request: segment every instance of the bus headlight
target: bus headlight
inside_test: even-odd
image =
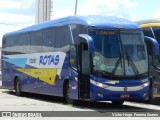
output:
[[[97,83],[97,86],[103,88],[107,88],[109,86],[101,83]]]
[[[149,82],[147,82],[142,85],[141,86],[141,87],[145,87],[149,86]]]
[[[99,87],[102,87],[102,89],[104,85],[101,83],[97,83],[98,88]]]
[[[144,84],[144,88],[145,87],[149,86],[149,82],[148,82]]]
[[[91,80],[90,81],[92,84],[97,86],[101,88],[106,88],[110,86],[108,85],[106,85],[102,83]]]

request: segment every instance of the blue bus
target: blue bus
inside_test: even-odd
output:
[[[15,90],[16,95],[20,95],[24,92],[58,96],[65,97],[67,102],[73,104],[77,100],[104,101],[112,101],[113,104],[118,105],[122,105],[124,101],[137,100],[147,100],[149,95],[149,85],[150,83],[148,73],[148,60],[146,48],[144,41],[144,37],[142,32],[138,25],[125,19],[113,17],[95,16],[70,16],[63,18],[57,19],[31,26],[15,32],[8,33],[3,36],[2,49],[2,86],[7,89]]]
[[[149,67],[150,81],[151,82],[150,89],[151,89],[150,94],[150,102],[154,103],[157,99],[158,101],[160,97],[160,56],[159,52],[160,40],[160,20],[158,19],[147,19],[145,20],[137,21],[137,22],[142,29],[143,32],[145,36],[147,36],[145,40],[146,42],[148,54],[149,60]]]

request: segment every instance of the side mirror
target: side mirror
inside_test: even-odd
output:
[[[159,48],[159,43],[157,42],[157,40],[155,40],[154,38],[151,38],[151,37],[145,36],[145,41],[149,50],[150,49],[150,46],[152,47],[153,50],[153,54],[154,56],[158,56],[159,55],[159,50],[160,48]],[[149,46],[149,45],[151,45]],[[147,43],[148,43],[148,44]]]
[[[80,34],[79,37],[79,42],[81,43],[82,42],[87,43],[88,47],[88,52],[91,54],[93,54],[94,50],[94,43],[92,37],[88,36],[90,35],[84,34]]]

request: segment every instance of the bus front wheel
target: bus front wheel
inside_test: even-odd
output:
[[[150,83],[149,96],[148,102],[152,104],[155,104],[157,102],[153,95],[154,94],[153,91],[153,86],[152,81],[153,83],[152,79],[150,79]]]
[[[21,88],[21,84],[18,78],[16,78],[15,85],[15,93],[17,96],[21,96],[22,94]]]

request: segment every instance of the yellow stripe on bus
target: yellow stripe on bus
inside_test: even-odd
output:
[[[16,70],[23,73],[38,79],[52,85],[54,84],[57,72],[57,69],[53,68],[38,68],[40,69],[34,68],[30,69],[29,67],[29,69],[23,68],[25,69],[21,68],[16,68]]]
[[[148,23],[144,24],[141,24],[140,26],[141,28],[150,27],[155,27],[160,26],[160,23]]]
[[[155,94],[157,95],[152,95],[155,97],[160,97],[160,94]]]

